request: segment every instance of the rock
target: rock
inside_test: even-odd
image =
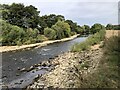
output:
[[[51,66],[51,62],[49,60],[47,61],[43,61],[41,64],[41,66],[46,67],[47,66]]]
[[[24,80],[20,80],[21,84]]]
[[[26,70],[27,69],[23,68],[20,70],[21,72],[26,71]]]
[[[79,61],[79,64],[83,63],[81,62],[83,61]]]
[[[2,89],[7,90],[8,90],[9,87],[5,85],[2,85]]]
[[[52,86],[48,86],[50,87],[46,87],[49,89],[55,88]]]
[[[42,63],[42,66],[45,67],[47,66],[46,63]]]
[[[35,76],[34,81],[37,81],[40,77],[39,73],[38,75]]]
[[[3,75],[2,78],[7,78],[7,76],[5,75]]]
[[[35,71],[32,71],[32,73],[35,73]]]
[[[53,60],[52,63],[53,66],[55,66],[60,64],[58,60]]]
[[[89,69],[85,67],[82,69],[86,70]]]
[[[18,67],[17,70],[20,70],[20,67]]]
[[[52,57],[50,58],[48,59],[55,59]]]
[[[58,57],[58,55],[54,56],[57,57]]]
[[[32,70],[36,68],[33,66],[31,66],[31,67],[27,69],[27,73],[28,72]]]

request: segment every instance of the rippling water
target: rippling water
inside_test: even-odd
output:
[[[47,59],[52,58],[64,52],[65,52],[69,51],[72,45],[76,43],[84,41],[87,37],[79,37],[75,39],[70,41],[63,42],[51,44],[44,47],[31,49],[31,50],[22,51],[12,52],[3,53],[2,56],[2,70],[3,82],[4,84],[9,86],[10,87],[16,87],[21,88],[31,83],[34,77],[38,74],[43,74],[47,71],[44,70],[40,70],[35,72],[36,73],[30,72],[24,72],[22,73],[18,71],[18,68],[27,68],[35,64],[37,64],[44,60],[49,60]]]

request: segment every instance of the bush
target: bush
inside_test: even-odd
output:
[[[83,43],[78,44],[80,43],[75,43],[77,44],[73,45],[71,50],[74,52],[77,52],[87,50],[89,49],[89,47],[86,42],[81,42]]]
[[[43,35],[38,35],[37,38],[37,42],[42,42],[48,40],[48,38]]]
[[[13,25],[10,24],[5,22],[6,21],[0,20],[1,26],[0,24],[1,32],[2,36],[0,37],[0,41],[2,44],[3,45],[16,45],[29,44],[33,43],[40,42],[47,40],[47,39],[44,35],[40,35],[38,30],[37,29],[27,28],[29,29],[24,29],[17,26]]]
[[[60,39],[71,36],[70,34],[71,32],[70,25],[67,23],[63,21],[58,21],[54,26],[53,24],[52,29],[56,31],[56,39]]]
[[[105,30],[100,30],[100,31],[91,36],[87,38],[87,40],[81,43],[78,43],[72,46],[71,51],[76,52],[87,50],[89,49],[91,45],[95,45],[96,44],[103,40],[104,40],[105,36]]]
[[[47,38],[48,36],[48,39],[52,40],[50,39],[56,39],[56,31],[50,28],[45,28],[44,30],[44,34]]]

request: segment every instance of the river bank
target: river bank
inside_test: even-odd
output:
[[[79,88],[104,87],[117,87],[117,78],[115,81],[114,78],[119,76],[116,74],[117,72],[115,71],[116,67],[116,63],[115,66],[114,66],[112,60],[111,62],[109,61],[113,59],[114,60],[118,60],[116,59],[118,58],[114,59],[113,56],[115,57],[114,53],[110,56],[110,53],[109,53],[112,49],[107,49],[108,47],[109,46],[105,45],[110,43],[111,48],[114,48],[115,48],[115,46],[113,46],[112,47],[111,41],[106,41],[108,42],[103,41],[99,44],[97,44],[93,46],[91,46],[91,48],[92,49],[79,52],[68,52],[60,55],[52,61],[54,61],[58,62],[58,63],[53,70],[48,73],[47,73],[42,76],[36,78],[31,85],[27,86],[27,90],[43,88]],[[107,39],[113,36],[117,36],[119,34],[117,33],[112,33],[108,38],[109,33],[113,32],[113,31],[106,31],[106,39]],[[111,67],[115,67],[112,70]],[[106,53],[106,48],[108,51]],[[113,72],[114,74],[116,76],[113,76]],[[113,50],[112,53],[113,53],[114,50],[114,49]],[[113,42],[116,43],[118,42]],[[108,64],[111,63],[113,64]],[[108,81],[109,79],[109,83]]]
[[[36,47],[40,47],[45,46],[49,44],[60,42],[63,42],[71,40],[79,36],[79,34],[72,36],[68,38],[66,38],[59,40],[55,40],[45,41],[41,43],[29,44],[29,45],[15,46],[1,46],[0,48],[0,52],[4,52],[15,51],[19,50],[28,49]]]
[[[32,88],[36,88],[34,89],[39,88],[78,88],[82,86],[82,82],[87,75],[92,73],[96,71],[97,69],[98,64],[102,55],[102,51],[101,51],[102,49],[98,47],[99,48],[92,49],[88,51],[82,51],[81,53],[79,52],[68,52],[60,55],[51,62],[57,63],[56,64],[56,65],[53,70],[52,70],[48,73],[44,74],[43,76],[37,77],[37,81],[36,79],[32,84],[27,87],[27,90],[30,90]],[[100,46],[99,44],[98,46]],[[51,65],[53,65],[52,63]]]

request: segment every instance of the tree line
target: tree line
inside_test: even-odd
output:
[[[117,25],[107,24],[106,27],[107,30],[120,30],[120,25]]]
[[[47,40],[55,40],[64,38],[69,37],[76,34],[84,35],[93,34],[101,30],[106,28],[102,25],[98,23],[97,23],[90,27],[91,26],[85,25],[81,26],[71,20],[65,20],[65,17],[61,15],[57,15],[53,14],[48,15],[40,16],[40,11],[35,7],[31,5],[27,6],[23,5],[25,4],[17,3],[19,4],[14,3],[10,5],[4,4],[0,4],[0,12],[2,13],[0,22],[1,24],[0,28],[2,28],[2,36],[0,36],[0,41],[2,44],[3,45],[18,45],[36,43],[41,42]]]

